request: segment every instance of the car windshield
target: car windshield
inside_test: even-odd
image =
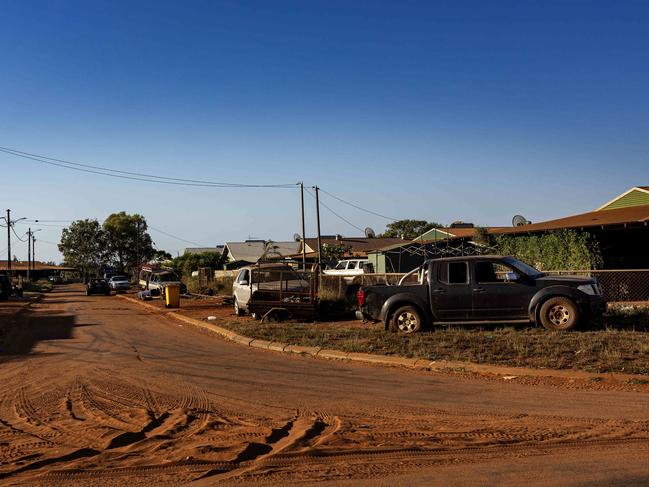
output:
[[[341,261],[333,268],[337,270],[342,270],[346,269],[347,261]]]
[[[178,281],[178,278],[172,273],[165,273],[159,275],[159,281],[165,282]]]
[[[506,262],[524,274],[533,278],[541,277],[545,274],[531,266],[523,262],[513,258],[506,258],[505,261]]]
[[[124,276],[116,276],[111,279],[114,281],[128,281],[128,279]]]

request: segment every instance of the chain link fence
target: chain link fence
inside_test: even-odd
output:
[[[638,269],[634,270],[585,270],[547,271],[546,273],[552,275],[573,275],[596,278],[601,286],[605,299],[610,302],[634,302],[649,301],[649,270],[645,269]]]
[[[649,269],[639,269],[637,270],[583,270],[545,271],[550,275],[573,275],[596,278],[601,286],[605,299],[610,302],[649,302]],[[353,277],[329,276],[325,275],[321,276],[321,287],[320,292],[329,299],[344,298],[348,292],[348,288],[357,290],[358,286],[381,284],[396,285],[404,275],[403,273],[390,273],[386,274],[366,274]],[[408,277],[408,283],[417,283],[418,275],[414,274]]]

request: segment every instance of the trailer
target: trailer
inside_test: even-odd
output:
[[[250,280],[251,292],[247,307],[250,314],[264,321],[278,321],[286,319],[314,320],[316,316],[317,302],[318,272],[303,271],[290,268],[280,269],[270,269],[261,263],[252,267]]]

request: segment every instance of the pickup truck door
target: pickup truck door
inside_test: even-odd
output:
[[[472,293],[471,280],[468,261],[459,261],[442,262],[430,264],[432,272],[429,278],[429,289],[431,309],[436,321],[460,321],[472,319]]]
[[[251,274],[249,269],[242,269],[238,274],[233,285],[233,293],[241,309],[247,309],[247,304],[250,299],[251,295],[251,289],[250,282]]]
[[[498,260],[481,260],[473,262],[473,312],[475,320],[520,320],[528,317],[527,311],[529,303],[536,290],[534,282],[521,275],[519,271]]]

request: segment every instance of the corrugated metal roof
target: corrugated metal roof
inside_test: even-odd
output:
[[[369,252],[390,245],[410,242],[410,240],[404,240],[400,238],[386,238],[378,237],[374,238],[360,237],[350,237],[332,238],[321,238],[322,244],[333,245],[343,244],[351,246],[352,250],[351,254],[355,257],[357,256],[361,257],[366,255]],[[318,243],[317,238],[306,238],[305,241],[308,247],[317,252],[317,247]]]
[[[201,247],[189,248],[185,248],[184,253],[192,254],[196,254],[210,252],[215,252],[222,253],[224,249],[224,245],[217,245],[219,246],[211,247]]]
[[[261,258],[265,251],[266,247],[266,243],[262,241],[252,241],[248,242],[226,242],[225,246],[228,250],[228,254],[231,260],[255,263]],[[300,251],[300,242],[291,241],[287,242],[273,242],[273,251],[282,256],[294,255]]]
[[[580,228],[637,223],[644,223],[649,222],[649,205],[642,205],[602,211],[595,211],[543,222],[515,227],[495,229],[489,233],[498,234],[510,234],[535,232],[568,228]]]

